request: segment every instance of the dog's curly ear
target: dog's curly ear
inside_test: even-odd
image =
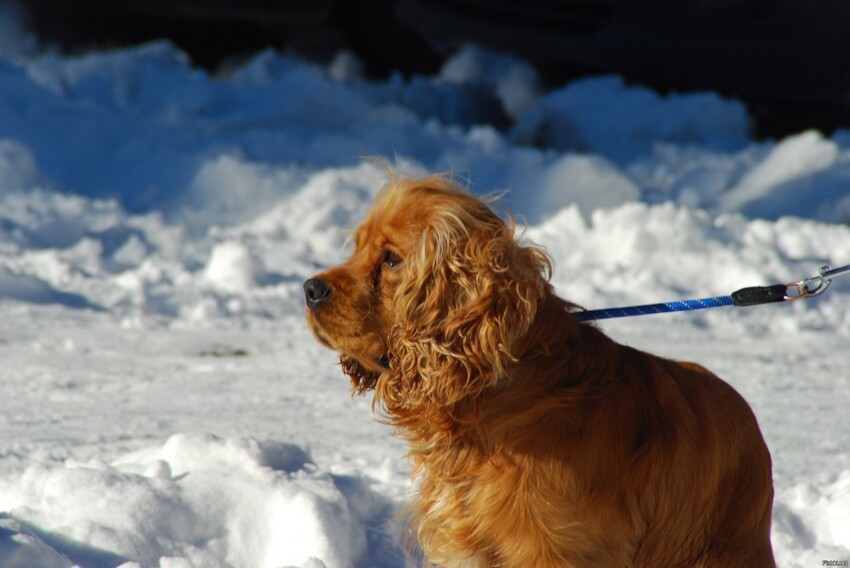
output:
[[[551,270],[550,261],[544,252],[536,247],[522,246],[515,240],[513,222],[505,223],[484,203],[465,194],[458,194],[433,213],[433,218],[421,238],[417,252],[408,259],[405,281],[397,290],[394,302],[397,320],[390,339],[392,377],[378,383],[380,401],[398,424],[405,415],[416,415],[445,430],[455,430],[476,423],[479,397],[483,390],[508,379],[507,370],[520,354],[515,352],[534,320],[539,302],[548,286],[547,277]]]

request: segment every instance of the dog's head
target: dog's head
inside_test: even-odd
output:
[[[538,248],[517,243],[512,222],[504,222],[488,206],[445,178],[435,176],[423,179],[395,179],[380,191],[368,216],[354,234],[355,249],[348,261],[308,280],[304,285],[307,307],[307,321],[318,340],[341,353],[342,370],[351,378],[355,392],[376,389],[377,399],[393,417],[420,410],[424,407],[438,408],[453,421],[474,420],[477,394],[507,379],[507,370],[515,360],[548,286],[549,258]]]

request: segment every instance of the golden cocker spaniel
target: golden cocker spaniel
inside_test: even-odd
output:
[[[733,388],[699,365],[666,360],[616,343],[590,323],[579,323],[572,314],[579,308],[557,296],[548,282],[551,262],[542,249],[517,241],[512,222],[505,222],[484,203],[441,176],[418,179],[393,178],[379,194],[370,213],[354,235],[355,250],[348,261],[305,282],[308,324],[319,341],[340,353],[342,366],[357,393],[374,390],[374,403],[410,445],[410,457],[417,483],[412,512],[412,533],[430,563],[451,566],[536,568],[549,567],[675,567],[760,568],[774,565],[770,536],[773,489],[770,456],[751,408]]]

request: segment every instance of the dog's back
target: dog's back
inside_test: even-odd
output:
[[[636,566],[675,566],[686,565],[726,567],[774,566],[770,538],[773,493],[770,455],[752,411],[743,398],[729,385],[699,365],[670,361],[623,347],[622,373],[627,384],[612,412],[631,413],[630,423],[636,427],[631,440],[632,446],[623,448],[634,483],[630,489],[641,496],[640,511],[647,517],[647,531],[634,557]]]

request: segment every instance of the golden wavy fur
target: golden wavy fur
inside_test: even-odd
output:
[[[504,222],[485,204],[441,176],[422,179],[394,179],[380,192],[370,213],[354,235],[355,250],[348,261],[305,282],[308,323],[318,339],[341,354],[342,367],[358,393],[374,390],[374,403],[410,445],[410,457],[418,484],[412,510],[412,532],[429,562],[449,566],[538,568],[545,567],[773,567],[770,539],[772,488],[770,456],[749,405],[727,384],[698,365],[667,360],[616,343],[591,324],[577,322],[574,305],[556,296],[547,279],[552,265],[542,249],[517,241],[512,221]]]

